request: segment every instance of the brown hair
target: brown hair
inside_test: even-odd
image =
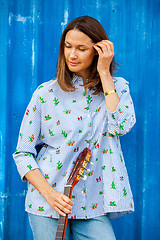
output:
[[[57,73],[58,83],[61,88],[62,89],[67,92],[74,90],[74,85],[73,87],[72,80],[73,74],[68,68],[65,61],[64,50],[64,45],[65,39],[67,32],[74,29],[82,32],[85,34],[95,43],[99,42],[103,40],[108,40],[108,37],[104,29],[100,23],[95,19],[91,17],[87,16],[83,16],[75,19],[67,25],[61,37],[59,52],[57,71]],[[95,56],[92,63],[90,68],[91,70],[89,74],[88,83],[83,86],[89,86],[89,89],[93,89],[94,90],[94,94],[98,94],[103,91],[103,90],[99,74],[97,70],[97,67],[98,55],[95,55]],[[114,59],[112,59],[112,61],[110,65],[110,71],[112,77],[113,73],[116,67],[116,65]]]

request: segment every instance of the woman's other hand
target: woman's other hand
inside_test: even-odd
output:
[[[97,71],[98,71],[100,76],[106,75],[110,75],[110,65],[114,56],[114,47],[113,43],[108,40],[102,40],[102,41],[95,44],[93,46],[96,50],[97,51],[99,56],[97,66]]]
[[[25,176],[30,183],[37,189],[46,200],[52,208],[56,211],[61,215],[64,216],[67,214],[71,214],[73,202],[65,195],[64,194],[53,189],[46,180],[41,173],[39,169],[35,169],[27,173],[26,174]]]
[[[60,215],[65,216],[67,214],[71,214],[72,212],[72,207],[73,203],[67,196],[62,193],[57,191],[52,188],[52,189],[49,190],[47,194],[44,195],[46,196],[44,196],[47,201],[53,209],[59,213]]]

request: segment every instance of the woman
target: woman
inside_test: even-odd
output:
[[[128,82],[122,78],[112,76],[115,68],[114,55],[114,48],[113,43],[109,41],[107,36],[103,28],[99,22],[93,18],[85,16],[74,20],[67,26],[62,35],[60,45],[57,73],[57,78],[43,84],[36,90],[26,111],[21,127],[18,145],[14,157],[19,172],[23,181],[28,180],[29,182],[25,208],[29,215],[29,218],[33,233],[35,239],[54,239],[59,214],[63,216],[69,214],[69,219],[65,239],[69,239],[69,232],[72,232],[73,239],[115,239],[114,233],[111,225],[110,220],[128,213],[134,211],[133,200],[119,139],[119,136],[127,133],[133,126],[135,122],[135,116],[133,104],[129,91]],[[90,148],[92,153],[91,160],[94,164],[89,166],[90,170],[86,181],[80,180],[73,190],[72,200],[63,194],[63,190],[74,163],[78,155],[85,147]],[[42,149],[37,152],[37,147]]]

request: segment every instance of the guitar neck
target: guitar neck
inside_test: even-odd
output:
[[[57,230],[55,240],[64,240],[65,236],[66,229],[68,220],[68,213],[65,217],[60,215],[59,217]],[[66,186],[64,189],[64,194],[71,199],[71,196],[73,188],[72,186]]]

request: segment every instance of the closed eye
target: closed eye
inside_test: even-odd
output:
[[[79,48],[80,51],[86,51],[86,49],[83,49]]]
[[[65,45],[67,44],[63,45],[67,48],[71,48],[71,46],[69,45]]]

